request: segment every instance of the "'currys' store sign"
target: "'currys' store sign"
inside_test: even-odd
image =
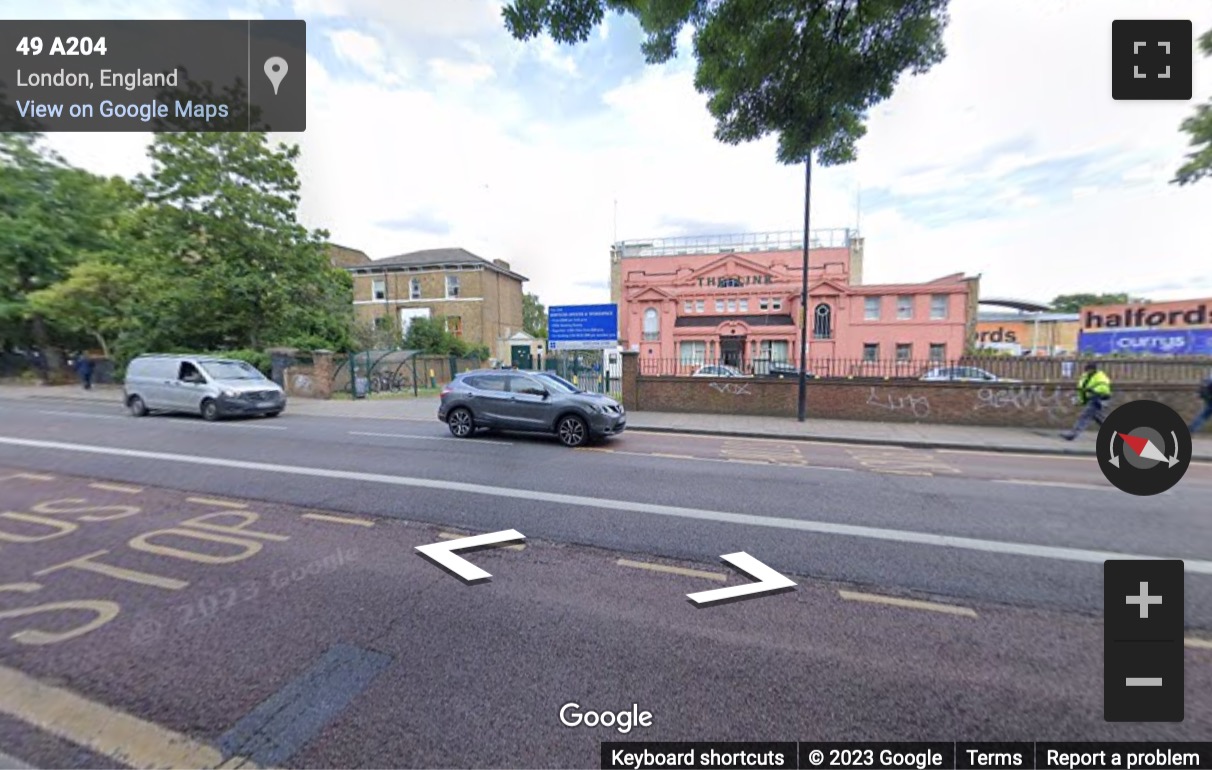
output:
[[[1082,326],[1079,342],[1079,351],[1084,354],[1097,355],[1129,355],[1212,356],[1212,299],[1202,300],[1084,307],[1081,312]]]

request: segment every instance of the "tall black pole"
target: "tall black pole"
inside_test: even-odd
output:
[[[801,333],[799,363],[798,421],[806,421],[807,403],[807,371],[808,327],[809,241],[812,156],[810,151],[806,161],[805,178],[804,220],[802,268],[801,307]]]

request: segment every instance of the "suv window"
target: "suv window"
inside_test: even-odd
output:
[[[470,387],[481,390],[494,391],[507,391],[507,380],[506,375],[488,374],[468,377],[463,381]]]
[[[538,381],[528,376],[516,375],[509,376],[509,387],[511,392],[528,395],[541,396],[546,392],[546,388]]]

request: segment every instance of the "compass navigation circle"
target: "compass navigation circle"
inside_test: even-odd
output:
[[[1183,476],[1189,466],[1192,446],[1190,433],[1185,422],[1179,414],[1163,403],[1147,400],[1138,400],[1125,403],[1111,412],[1106,418],[1098,434],[1096,453],[1100,468],[1107,479],[1118,489],[1133,495],[1148,496],[1159,494],[1171,489]]]

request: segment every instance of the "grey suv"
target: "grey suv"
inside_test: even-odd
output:
[[[447,424],[454,437],[465,438],[472,436],[477,429],[553,433],[565,446],[578,447],[593,441],[624,432],[626,420],[622,405],[606,396],[581,390],[566,380],[551,373],[488,369],[461,373],[442,390],[437,419]]]

